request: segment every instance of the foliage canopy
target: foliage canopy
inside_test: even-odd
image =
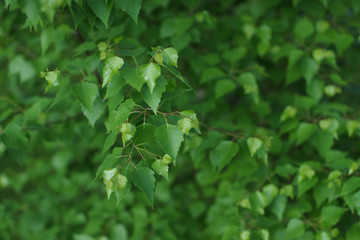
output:
[[[360,119],[357,99],[360,91],[358,79],[360,58],[359,40],[360,1],[356,0],[227,0],[223,1],[193,0],[172,1],[168,0],[6,0],[0,2],[0,77],[0,239],[67,239],[82,240],[149,239],[296,240],[360,239],[360,192],[359,155]]]

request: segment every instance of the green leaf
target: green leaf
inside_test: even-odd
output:
[[[312,23],[308,18],[304,17],[297,21],[294,28],[295,35],[301,40],[302,40],[310,36],[314,33],[314,27]]]
[[[262,190],[263,192],[266,196],[266,205],[269,205],[274,199],[278,194],[279,191],[277,186],[273,184],[269,184],[265,186],[264,186]]]
[[[354,41],[354,37],[351,35],[347,33],[341,33],[343,34],[338,34],[333,40],[337,50],[340,53],[338,54],[342,54],[347,48],[351,46],[351,45]]]
[[[262,193],[258,191],[254,192],[255,193],[250,194],[250,198],[251,208],[253,210],[257,213],[261,215],[264,215],[265,213],[264,209],[266,205],[266,196]]]
[[[163,125],[159,127],[155,130],[155,136],[157,140],[165,152],[166,153],[168,154],[175,160],[182,142],[183,142],[184,138],[183,139],[183,134],[179,128],[178,126],[169,124],[167,125]]]
[[[290,118],[296,117],[295,116],[297,112],[297,109],[295,107],[291,106],[286,106],[286,107],[283,112],[280,119],[280,122],[282,122]]]
[[[286,195],[281,194],[276,197],[271,205],[270,210],[271,208],[271,212],[275,214],[275,215],[279,221],[282,221],[283,215],[284,214],[287,203],[287,199]]]
[[[358,240],[358,239],[360,235],[360,223],[358,222],[354,224],[346,231],[346,240]]]
[[[194,128],[200,135],[199,123],[195,112],[191,110],[186,110],[181,112],[180,113],[180,114],[182,117],[177,123],[180,128],[180,129],[184,134],[188,135],[191,128]]]
[[[108,20],[110,16],[112,5],[112,1],[104,2],[106,1],[100,0],[89,0],[88,3],[88,4],[95,15],[103,22],[106,27],[108,26]]]
[[[112,130],[113,130],[117,127],[118,127],[126,121],[131,112],[134,107],[135,104],[133,100],[131,99],[127,99],[127,100],[120,104],[120,106],[110,115],[111,129]]]
[[[75,57],[79,55],[88,51],[92,51],[92,50],[96,49],[96,44],[93,42],[88,41],[90,42],[85,42],[81,44],[74,50],[75,54],[74,55]]]
[[[53,100],[51,104],[48,109],[49,110],[53,107],[68,95],[71,91],[71,86],[67,80],[65,83],[61,84],[59,89],[57,93],[56,92],[56,96]]]
[[[238,226],[228,226],[225,231],[223,236],[222,236],[221,240],[231,240],[236,238],[239,234],[239,230]]]
[[[92,111],[88,111],[85,107],[81,106],[83,114],[85,115],[92,127],[94,127],[94,126],[96,122],[104,112],[104,106],[100,99],[98,99],[94,102],[93,106]]]
[[[155,142],[156,140],[154,133],[155,133],[156,128],[154,125],[146,123],[139,125],[136,128],[136,133],[133,140],[134,144],[139,144],[144,143]]]
[[[118,161],[116,159],[117,156],[121,156],[122,154],[122,148],[118,147],[115,147],[112,152],[112,153],[107,155],[106,157],[100,165],[97,170],[95,179],[97,179],[101,176],[104,171],[104,170],[114,168],[118,163]]]
[[[59,84],[58,77],[60,73],[60,71],[58,70],[53,70],[55,71],[41,72],[40,76],[45,78],[45,79],[48,84],[48,88],[47,86],[45,93],[49,88],[60,85]]]
[[[346,121],[346,127],[348,134],[349,137],[352,137],[356,130],[360,128],[360,122],[355,120],[350,120]]]
[[[352,213],[353,213],[356,206],[357,210],[360,206],[360,191],[357,191],[357,192],[350,194],[344,196],[343,198],[346,204],[349,208]]]
[[[21,8],[22,12],[26,15],[27,18],[30,22],[30,26],[35,26],[35,29],[40,19],[40,8],[37,1],[25,1],[23,7]]]
[[[345,180],[342,186],[340,196],[343,196],[353,192],[359,188],[360,188],[360,177],[352,177],[350,178]]]
[[[176,49],[171,47],[162,50],[163,61],[167,64],[171,65],[175,67],[178,67],[177,63],[178,59],[178,53]]]
[[[253,73],[249,72],[245,72],[240,75],[238,79],[238,83],[243,87],[245,94],[250,94],[253,98],[255,103],[258,103],[259,99],[258,87],[257,84],[256,79]]]
[[[95,84],[87,82],[79,82],[81,83],[74,84],[72,88],[72,91],[75,96],[80,102],[82,104],[83,104],[86,109],[90,112],[92,111],[92,108],[95,100],[98,95],[98,88]]]
[[[318,71],[320,67],[318,63],[316,61],[309,57],[305,58],[301,61],[301,67],[303,75],[304,79],[305,78],[307,85],[310,85],[313,78]]]
[[[112,79],[107,85],[106,96],[105,94],[104,100],[105,100],[113,96],[123,88],[123,87],[126,83],[124,79],[119,75],[115,74]]]
[[[157,81],[157,83],[154,88],[152,93],[151,93],[149,88],[147,87],[143,87],[141,91],[145,102],[146,103],[150,106],[154,113],[155,114],[157,114],[157,109],[160,103],[163,92],[165,92],[167,84],[168,84],[167,80],[164,77],[160,76]]]
[[[136,128],[133,124],[129,123],[123,123],[120,128],[120,133],[121,131],[122,135],[123,146],[125,146],[126,142],[127,142],[132,139],[135,134],[136,130]]]
[[[188,135],[190,130],[192,127],[192,120],[189,118],[184,118],[180,119],[177,123],[177,124],[182,132],[183,134]]]
[[[304,234],[305,230],[304,223],[299,219],[291,219],[288,223],[286,230],[286,239],[291,239],[295,238],[300,237]]]
[[[145,195],[149,202],[150,202],[151,206],[153,206],[153,201],[155,184],[155,180],[154,173],[150,168],[144,167],[136,167],[132,175],[132,181],[136,187],[142,191]]]
[[[12,58],[12,59],[9,63],[9,73],[12,75],[18,74],[22,83],[28,81],[33,78],[36,74],[36,73],[35,69],[31,63],[31,62],[26,61],[23,56],[16,56]]]
[[[303,50],[295,49],[291,51],[288,58],[288,68],[290,68],[294,66],[301,58],[305,53]]]
[[[298,128],[296,132],[297,141],[297,145],[299,145],[305,141],[314,134],[317,129],[317,127],[315,124],[305,123],[301,123]]]
[[[112,168],[112,169],[105,170],[103,173],[103,181],[106,187],[106,189],[108,200],[113,192],[115,192],[117,196],[119,202],[120,198],[119,194],[125,187],[127,183],[127,177],[120,174],[116,168]]]
[[[76,29],[77,29],[79,24],[86,18],[86,15],[85,10],[82,9],[80,5],[74,2],[71,5],[71,10],[72,16],[74,23]]]
[[[127,83],[131,86],[140,91],[145,82],[144,78],[140,77],[140,74],[138,68],[124,68],[122,72],[122,74],[126,82]]]
[[[325,94],[329,97],[332,97],[342,92],[341,90],[342,89],[334,85],[328,85],[326,86],[325,86],[324,90]]]
[[[103,78],[102,87],[103,87],[110,82],[114,74],[115,75],[118,71],[122,66],[123,66],[124,62],[122,58],[115,56],[113,57],[111,57],[107,60],[105,65],[103,69]]]
[[[218,168],[218,171],[220,171],[234,158],[237,153],[239,149],[239,147],[237,143],[230,141],[221,141],[210,153],[210,159],[212,164],[214,168]]]
[[[346,208],[342,208],[337,206],[326,206],[322,208],[321,213],[321,223],[328,227],[330,227],[336,224],[340,219],[342,215],[346,212]]]
[[[223,96],[231,92],[236,88],[236,84],[231,80],[227,79],[222,79],[224,80],[219,80],[216,82],[215,89],[215,99],[221,98]]]
[[[168,180],[168,172],[169,168],[168,164],[166,164],[161,160],[155,160],[152,165],[151,165],[154,170],[158,175],[162,176],[166,179]]]
[[[207,68],[203,71],[200,79],[200,83],[206,83],[215,80],[219,78],[222,78],[226,76],[226,75],[220,68],[216,67],[210,67],[208,68]]]
[[[320,231],[318,232],[317,233],[315,237],[315,240],[332,240],[331,236],[329,235],[330,234],[324,231]]]
[[[179,71],[177,71],[177,69],[169,65],[165,65],[162,67],[164,67],[174,76],[181,81],[192,90],[194,91],[192,87],[189,84],[186,78],[183,77]]]
[[[245,57],[247,52],[247,48],[242,46],[237,48],[228,50],[222,55],[223,58],[231,63],[234,63],[240,60]]]
[[[115,132],[111,132],[106,139],[103,147],[102,154],[103,154],[115,143],[118,133],[114,131]]]
[[[122,58],[115,56],[114,57],[110,57],[107,61],[107,64],[112,71],[117,71],[123,66],[124,62]]]
[[[29,150],[28,139],[25,134],[25,133],[22,128],[22,127],[15,123],[11,123],[6,126],[7,127],[3,130],[3,134],[7,137],[4,137],[4,142],[8,147],[26,150]]]
[[[251,156],[253,157],[256,152],[261,148],[262,144],[263,144],[261,139],[253,137],[251,137],[247,139],[247,143]]]
[[[138,17],[139,13],[141,8],[142,0],[116,0],[116,2],[120,7],[123,11],[127,12],[129,15],[134,21],[137,25]]]
[[[160,66],[154,63],[149,63],[139,67],[139,71],[140,75],[147,84],[149,88],[151,95],[155,86],[155,81],[161,74],[161,70]]]

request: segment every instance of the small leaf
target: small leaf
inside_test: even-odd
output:
[[[190,130],[192,127],[192,120],[189,118],[184,118],[180,119],[177,123],[177,124],[182,132],[183,134],[188,135]]]
[[[263,192],[266,196],[266,201],[267,199],[266,203],[268,203],[265,205],[269,205],[274,199],[278,194],[279,191],[277,186],[273,184],[269,184],[265,186],[264,186],[262,190]]]
[[[348,120],[346,123],[346,127],[348,134],[349,137],[352,137],[356,130],[360,128],[360,122],[355,120]]]
[[[85,107],[81,106],[81,108],[83,113],[89,121],[89,122],[93,128],[96,122],[99,118],[104,112],[104,106],[100,99],[96,99],[93,105],[92,111],[91,112],[86,109]]]
[[[56,86],[60,85],[59,84],[58,79],[58,75],[59,77],[60,71],[58,70],[53,70],[55,71],[41,72],[41,77],[44,77],[48,84],[48,88],[47,86],[45,93],[49,88]]]
[[[152,165],[151,165],[155,172],[159,175],[165,177],[168,181],[168,171],[169,169],[168,164],[164,164],[162,160],[155,160]]]
[[[157,114],[157,109],[160,103],[163,92],[165,92],[167,84],[168,84],[167,81],[164,77],[160,76],[157,81],[157,83],[154,88],[152,94],[150,91],[148,87],[143,87],[141,91],[145,102],[146,103],[150,106],[154,113],[155,114]]]
[[[171,47],[170,47],[163,50],[162,51],[163,61],[167,64],[177,67],[178,67],[177,63],[178,59],[178,53],[176,49]]]
[[[116,2],[120,7],[123,11],[127,12],[129,16],[133,19],[136,24],[137,24],[138,18],[139,13],[141,8],[142,0],[116,0]]]
[[[95,179],[97,179],[100,177],[104,170],[108,169],[113,168],[117,165],[116,157],[122,155],[122,148],[118,147],[115,147],[112,152],[112,153],[107,155],[106,157],[100,165],[97,170]]]
[[[123,66],[124,62],[122,58],[115,56],[113,57],[112,57],[107,60],[107,64],[108,64],[110,69],[113,71],[117,71]]]
[[[72,91],[75,96],[80,102],[82,104],[86,107],[89,112],[91,112],[95,100],[98,95],[98,89],[96,85],[92,83],[86,82],[81,82],[76,84],[72,86]]]
[[[113,96],[121,90],[126,83],[124,79],[119,75],[115,75],[112,80],[108,83],[106,91],[106,96],[105,94],[104,100],[105,100]]]
[[[312,23],[308,18],[304,17],[305,18],[301,18],[295,25],[294,29],[295,35],[300,39],[298,40],[302,40],[310,36],[314,33],[315,29]]]
[[[316,74],[318,71],[320,67],[318,63],[316,61],[309,57],[305,58],[303,58],[301,62],[301,68],[304,79],[305,78],[307,85],[310,85],[313,78]]]
[[[163,158],[160,160],[165,164],[170,164],[173,160],[170,155],[166,154],[165,154]]]
[[[115,132],[110,133],[108,137],[106,139],[103,147],[102,154],[103,154],[115,143],[117,136],[118,133],[114,131]]]
[[[160,66],[154,63],[149,63],[139,67],[140,76],[142,77],[147,84],[149,88],[151,95],[155,86],[155,81],[161,74],[161,70]]]
[[[304,234],[305,230],[304,223],[299,219],[291,219],[288,223],[286,230],[286,239],[291,239],[295,238],[300,237]]]
[[[140,91],[145,82],[144,78],[140,77],[140,74],[138,68],[124,68],[122,72],[122,74],[126,82],[127,83],[131,86],[139,91]]]
[[[131,98],[129,99],[128,99],[124,102],[120,104],[120,105],[111,115],[110,120],[111,126],[111,130],[113,130],[117,127],[121,127],[119,126],[124,123],[128,118],[135,104],[133,100]]]
[[[242,73],[239,77],[237,81],[243,88],[245,93],[251,95],[251,96],[256,104],[259,102],[259,93],[257,84],[256,79],[253,73],[247,72],[246,73]]]
[[[346,212],[346,208],[342,208],[337,206],[325,206],[327,207],[323,207],[321,213],[321,223],[328,227],[330,227],[336,224],[340,219],[342,215]]]
[[[110,0],[109,2],[101,0],[89,0],[88,3],[91,9],[98,18],[103,22],[106,27],[108,26],[108,20],[110,16],[112,6],[112,2]]]
[[[115,56],[113,57],[112,57],[107,60],[105,65],[103,69],[103,80],[102,87],[103,87],[110,82],[114,74],[115,75],[118,71],[122,66],[123,66],[124,62],[122,58]]]
[[[157,140],[166,153],[170,155],[172,159],[176,159],[177,154],[182,143],[184,139],[183,137],[183,133],[181,131],[178,126],[169,124],[167,125],[163,125],[158,127],[155,131],[155,136]]]
[[[13,148],[20,149],[24,149],[29,150],[29,146],[28,141],[29,141],[22,127],[15,123],[9,123],[3,131],[3,134],[7,137],[5,138],[0,140],[3,140],[6,146]]]
[[[99,42],[97,45],[98,50],[101,52],[105,51],[106,50],[108,46],[106,42]]]
[[[236,88],[236,84],[231,80],[227,79],[221,79],[223,80],[218,80],[215,85],[215,99],[221,98],[222,97],[227,94],[231,92]]]
[[[302,143],[314,134],[317,129],[317,127],[315,124],[305,123],[301,123],[298,128],[296,133],[297,141],[297,145],[299,145]]]
[[[295,116],[297,112],[297,109],[295,107],[291,106],[286,106],[286,107],[283,112],[280,119],[280,122],[282,122],[290,118],[296,117]]]
[[[340,196],[343,196],[351,193],[360,188],[360,177],[352,177],[350,178],[345,180],[344,184],[343,184],[341,189]],[[356,166],[358,165],[355,162]]]
[[[324,231],[318,231],[315,236],[315,240],[332,240],[331,236],[329,235],[330,234]]]
[[[247,143],[251,156],[253,157],[256,152],[261,148],[262,144],[263,144],[261,139],[253,137],[251,137],[247,139]]]
[[[282,221],[283,215],[284,214],[287,203],[287,199],[286,195],[281,194],[276,197],[271,205],[271,210],[275,215],[279,221]]]
[[[305,53],[303,50],[295,49],[296,50],[292,50],[289,55],[288,60],[288,69],[294,66],[301,58]]]
[[[358,163],[354,162],[350,165],[348,174],[351,175],[352,174],[358,169],[359,165]]]
[[[132,181],[137,188],[141,190],[149,201],[152,206],[153,206],[153,201],[155,184],[155,180],[154,173],[150,168],[144,167],[137,167],[133,172],[132,177]]]
[[[217,146],[217,147],[210,152],[210,159],[212,164],[214,168],[218,168],[218,171],[221,171],[236,155],[239,149],[239,145],[237,143],[230,141],[221,141]]]
[[[123,147],[124,145],[125,147],[126,142],[132,139],[135,134],[136,128],[133,124],[129,123],[123,123],[121,126],[120,131],[122,134]]]
[[[326,86],[325,86],[324,90],[325,94],[329,97],[332,97],[342,92],[341,90],[342,89],[334,85],[328,85]]]
[[[255,193],[250,194],[250,201],[252,210],[253,210],[257,213],[261,215],[264,215],[265,212],[264,209],[266,205],[266,196],[262,193],[258,191],[254,192]]]
[[[154,134],[156,128],[154,125],[146,123],[139,125],[136,128],[136,133],[133,140],[134,144],[148,143],[155,142],[156,142],[156,140]]]
[[[117,169],[115,168],[111,168],[113,169],[105,170],[104,169],[103,175],[103,179],[106,181],[110,181],[115,175],[117,171]]]

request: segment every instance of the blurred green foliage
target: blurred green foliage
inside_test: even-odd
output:
[[[360,88],[358,80],[360,57],[359,35],[360,31],[360,0],[246,0],[242,1],[184,0],[179,1],[161,0],[6,0],[0,2],[0,171],[0,239],[138,240],[143,239],[301,240],[360,239],[360,179],[359,175],[360,123],[358,103]]]

